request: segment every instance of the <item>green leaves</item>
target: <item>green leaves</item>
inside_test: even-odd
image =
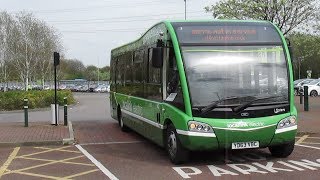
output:
[[[289,36],[289,40],[290,39],[294,49],[294,55],[293,53],[294,59],[293,63],[294,67],[294,71],[295,79],[299,79],[299,67],[300,69],[300,78],[305,78],[307,75],[306,71],[308,70],[312,70],[312,78],[316,78],[320,77],[320,58],[319,60],[320,54],[320,36],[307,34],[300,33],[296,33]]]
[[[278,26],[284,34],[287,34],[293,30],[299,28],[307,27],[308,28],[313,28],[305,25],[309,25],[308,22],[316,21],[319,14],[319,5],[317,4],[317,0],[253,0],[221,0],[210,7],[205,7],[206,12],[211,12],[214,18],[223,19],[255,20],[267,20],[272,22]]]
[[[51,90],[49,91],[18,91],[0,92],[0,111],[18,110],[22,110],[23,108],[23,100],[24,98],[28,98],[29,102],[29,109],[50,107],[50,104],[54,103],[54,92],[55,91]],[[69,91],[58,91],[57,93],[58,99],[58,103],[63,106],[64,99],[63,101],[64,96],[68,98],[68,104],[73,104],[75,101],[73,96],[71,92]]]

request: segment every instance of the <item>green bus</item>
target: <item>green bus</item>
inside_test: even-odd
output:
[[[272,155],[276,157],[288,157],[294,149],[295,136],[297,131],[297,111],[294,104],[293,83],[293,74],[289,48],[281,31],[270,22],[261,21],[218,20],[220,21],[162,21],[151,28],[136,41],[111,50],[111,89],[110,94],[111,116],[117,120],[122,131],[133,130],[166,149],[171,161],[176,164],[187,161],[189,152],[200,150],[262,148],[268,147]]]

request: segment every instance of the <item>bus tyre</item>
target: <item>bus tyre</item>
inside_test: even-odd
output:
[[[167,129],[166,136],[166,148],[171,161],[174,164],[180,164],[187,161],[188,160],[189,152],[189,151],[184,148],[181,144],[179,138],[178,138],[176,130],[172,124],[170,124]]]
[[[293,151],[294,149],[295,143],[293,140],[293,142],[286,144],[285,144],[274,146],[269,147],[269,151],[271,152],[272,156],[281,158],[285,158],[289,156]]]
[[[318,95],[318,92],[314,90],[313,89],[310,93],[310,96],[315,97],[319,96]]]
[[[123,118],[121,112],[120,108],[119,110],[118,108],[118,121],[121,131],[126,132],[130,131],[129,130],[129,129],[123,122]]]

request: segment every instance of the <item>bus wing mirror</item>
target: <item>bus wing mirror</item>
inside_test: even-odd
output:
[[[162,68],[163,64],[163,52],[164,52],[162,47],[154,47],[156,48],[152,48],[152,66],[155,68]]]

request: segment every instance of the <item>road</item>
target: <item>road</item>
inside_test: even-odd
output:
[[[271,156],[267,149],[242,150],[225,152],[218,151],[204,152],[193,152],[189,162],[180,166],[172,165],[163,149],[132,131],[127,133],[121,132],[116,121],[112,119],[109,114],[108,97],[106,94],[75,94],[80,103],[70,109],[70,118],[73,122],[74,130],[77,143],[75,146],[49,147],[22,147],[18,150],[14,148],[0,148],[0,178],[7,179],[15,179],[20,178],[27,179],[48,178],[55,179],[59,178],[70,179],[161,179],[276,179],[319,179],[320,175],[320,137],[313,135],[302,135],[297,137],[295,149],[292,155],[287,158],[275,158]],[[7,169],[1,174],[1,169],[9,162]],[[14,151],[18,151],[15,156]]]
[[[94,120],[92,121],[110,120],[110,109],[108,101],[108,93],[73,93],[76,100],[76,104],[71,106],[68,108],[69,118],[72,121],[89,121]],[[51,110],[47,108],[37,111],[31,109],[29,112],[29,122],[46,122],[51,123]],[[13,112],[6,112],[0,113],[0,122],[24,122],[24,111],[15,111]],[[60,107],[59,114],[60,123],[63,123],[63,107]]]

